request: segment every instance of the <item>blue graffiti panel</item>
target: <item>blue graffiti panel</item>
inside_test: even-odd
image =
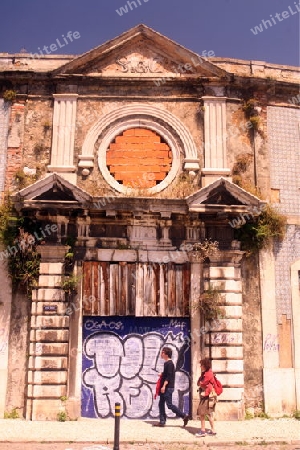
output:
[[[171,348],[173,352],[172,359],[176,368],[175,388],[172,401],[187,414],[189,412],[190,368],[191,364],[190,345],[190,320],[186,318],[143,318],[112,316],[108,317],[84,316],[83,321],[82,402],[82,417],[98,418],[114,417],[115,402],[121,403],[121,413],[123,417],[135,419],[151,419],[159,417],[158,404],[159,399],[154,399],[156,383],[159,375],[162,371],[164,362],[160,355],[162,347],[167,346]],[[170,410],[167,417],[176,417]]]

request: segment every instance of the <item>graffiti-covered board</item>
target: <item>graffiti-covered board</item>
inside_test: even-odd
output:
[[[161,348],[168,345],[173,351],[172,359],[176,368],[175,388],[172,401],[187,413],[189,412],[190,364],[190,323],[188,318],[140,318],[115,316],[109,317],[83,316],[83,363],[82,386],[82,417],[99,418],[113,417],[116,402],[121,403],[121,412],[123,417],[135,419],[155,418],[159,417],[158,406],[158,398],[154,400],[155,388],[159,373],[162,372],[164,362],[160,356]],[[169,410],[168,417],[174,417],[173,413]]]

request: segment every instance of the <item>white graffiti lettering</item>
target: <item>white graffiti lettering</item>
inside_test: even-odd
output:
[[[174,402],[182,406],[184,397],[188,395],[190,384],[189,374],[180,367],[177,367],[178,363],[182,366],[185,352],[189,349],[182,332],[174,336],[172,331],[165,335],[155,332],[150,332],[143,335],[132,334],[122,337],[111,331],[100,331],[85,339],[83,349],[84,353],[88,359],[93,361],[93,365],[85,370],[83,374],[83,388],[84,396],[88,401],[88,406],[82,405],[86,410],[90,407],[90,403],[93,398],[95,414],[99,417],[105,417],[112,416],[115,402],[120,402],[122,415],[132,418],[158,417],[158,402],[154,400],[155,387],[158,375],[163,369],[163,361],[160,357],[161,348],[166,345],[172,349],[173,353],[172,358],[176,368],[176,373],[174,397]],[[85,329],[90,330],[101,330],[101,323],[97,324],[91,320],[87,320]],[[88,396],[88,391],[92,392],[93,397]],[[168,412],[169,416],[173,417],[174,413]],[[183,327],[184,322],[179,326]]]

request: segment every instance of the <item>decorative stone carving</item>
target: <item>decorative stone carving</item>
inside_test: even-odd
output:
[[[88,217],[78,217],[77,220],[77,227],[78,239],[81,240],[85,238],[88,238],[90,233],[90,228],[91,220],[90,216],[86,216]]]
[[[58,226],[57,234],[58,242],[61,243],[62,236],[63,237],[67,237],[68,230],[68,226],[69,220],[64,216],[57,216],[57,228]]]
[[[163,62],[163,58],[159,57],[155,57],[151,59],[146,59],[141,56],[140,58],[136,57],[132,57],[130,60],[125,57],[116,60],[117,65],[120,66],[120,69],[116,69],[124,73],[160,73],[164,72],[157,67],[157,62]]]
[[[172,224],[172,221],[170,220],[161,220],[160,223],[161,230],[162,234],[162,236],[160,240],[160,244],[164,246],[171,246],[172,244],[172,242],[169,236],[169,231]]]
[[[98,160],[100,170],[105,180],[117,191],[127,193],[129,189],[118,183],[111,175],[107,168],[106,159],[106,152],[109,145],[115,137],[125,130],[130,128],[141,127],[147,128],[154,131],[164,138],[165,142],[170,146],[173,155],[172,162],[172,166],[166,178],[156,186],[149,189],[149,192],[156,193],[166,188],[174,179],[180,167],[180,153],[184,153],[185,156],[184,165],[185,170],[199,170],[199,162],[196,145],[189,131],[177,117],[167,111],[151,105],[137,103],[135,104],[114,110],[98,120],[89,131],[83,144],[82,149],[82,153],[79,157],[79,167],[87,169],[92,168],[94,163],[93,149],[98,137],[106,129],[98,151]]]

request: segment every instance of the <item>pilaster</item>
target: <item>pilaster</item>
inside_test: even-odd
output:
[[[203,180],[203,186],[206,186],[221,177],[229,177],[230,170],[227,166],[226,143],[226,97],[214,97],[206,96],[203,97],[205,113],[204,118],[205,153],[204,157],[205,165],[202,170]]]
[[[219,400],[216,415],[217,419],[236,420],[242,420],[244,417],[244,373],[243,350],[242,301],[242,294],[241,271],[240,263],[244,253],[240,251],[228,251],[221,253],[218,257],[210,258],[210,264],[204,268],[204,289],[215,288],[219,293],[221,298],[220,306],[224,311],[224,316],[205,323],[204,350],[204,354],[212,359],[212,366],[213,370],[223,384],[223,392]]]
[[[76,116],[78,94],[54,94],[53,136],[52,137],[51,163],[48,167],[49,172],[57,172],[66,179],[76,185],[76,179],[74,161],[74,144],[75,138]]]
[[[69,346],[69,315],[70,309],[64,292],[61,287],[61,283],[63,272],[63,261],[66,250],[66,246],[40,246],[38,250],[41,254],[40,273],[38,287],[32,294],[32,309],[29,352],[28,377],[27,404],[26,418],[33,420],[57,420],[57,416],[62,406],[61,397],[67,397],[67,391]]]
[[[192,379],[191,381],[192,393],[192,414],[193,418],[196,418],[199,401],[199,394],[197,391],[197,380],[200,375],[200,367],[199,362],[201,358],[201,341],[199,338],[201,334],[200,313],[199,309],[194,307],[194,306],[199,298],[201,290],[202,264],[198,261],[191,261],[191,293],[190,300],[191,308],[190,312],[191,316],[191,368]]]

